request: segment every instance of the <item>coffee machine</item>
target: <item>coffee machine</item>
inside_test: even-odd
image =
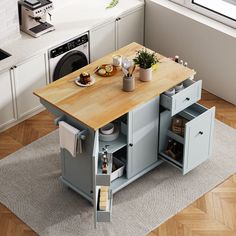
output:
[[[19,15],[20,29],[24,32],[34,37],[38,37],[42,35],[55,29],[54,26],[46,21],[49,15],[51,19],[51,14],[49,13],[53,8],[53,3],[49,0],[19,0],[18,3]]]

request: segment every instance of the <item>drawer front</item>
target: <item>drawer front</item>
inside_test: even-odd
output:
[[[214,124],[215,111],[215,107],[212,108],[202,113],[198,116],[186,124],[185,133],[184,155],[183,168],[183,174],[185,174],[196,167],[203,162],[208,159],[211,154]],[[205,109],[201,105],[195,104],[195,110],[199,105],[199,110]]]
[[[199,100],[200,100],[201,96],[202,81],[196,81],[196,82],[189,79],[185,81],[184,82],[184,86],[185,84],[186,88],[178,93],[170,97],[164,94],[161,95],[161,105],[170,110],[172,116],[183,110],[193,104]]]

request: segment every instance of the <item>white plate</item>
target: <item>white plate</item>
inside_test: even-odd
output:
[[[75,83],[79,86],[84,87],[88,87],[93,85],[96,81],[94,77],[90,76],[91,80],[92,81],[86,84],[84,84],[80,83],[80,77],[79,77],[75,79]]]

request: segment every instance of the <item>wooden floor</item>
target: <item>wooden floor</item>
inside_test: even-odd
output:
[[[236,174],[202,197],[173,217],[156,229],[151,232],[148,236],[227,236],[236,236]],[[53,124],[53,117],[47,112],[45,111],[15,126],[0,134],[0,159],[1,159],[12,153],[35,140],[49,133],[57,128]],[[37,234],[32,230],[4,206],[0,203],[0,236],[32,236]],[[236,128],[236,107],[203,90],[201,104],[207,107],[216,106],[216,118],[235,128]]]

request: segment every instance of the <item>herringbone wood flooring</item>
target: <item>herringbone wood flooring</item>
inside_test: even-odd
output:
[[[148,236],[232,236],[236,236],[236,174],[202,197],[173,217],[156,229],[151,232]],[[45,111],[15,126],[0,134],[0,160],[24,146],[56,129],[56,128],[53,124],[53,117],[46,111]],[[32,236],[37,234],[32,230],[4,206],[0,203],[0,236]],[[207,107],[216,106],[217,110],[216,114],[216,118],[231,126],[236,128],[236,107],[207,92],[203,91],[201,103]]]
[[[148,234],[148,236],[236,236],[236,174],[215,188],[174,216],[157,228]],[[201,104],[207,107],[216,106],[216,118],[236,129],[236,106],[233,105],[203,90]]]

